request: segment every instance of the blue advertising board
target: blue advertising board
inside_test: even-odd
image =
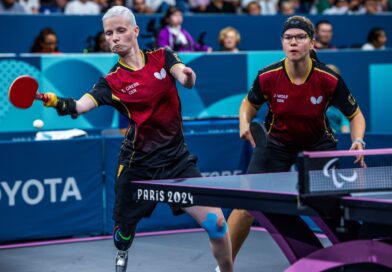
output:
[[[102,145],[100,139],[86,139],[82,140],[46,141],[6,142],[0,142],[0,165],[0,241],[6,241],[34,239],[80,235],[85,235],[93,233],[103,233],[103,208],[102,193],[103,189],[102,168]]]

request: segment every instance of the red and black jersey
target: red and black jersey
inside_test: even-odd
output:
[[[265,124],[270,136],[286,146],[298,148],[303,150],[317,143],[326,133],[331,135],[331,129],[328,124],[326,116],[326,111],[329,106],[333,105],[338,108],[341,112],[351,120],[359,111],[359,107],[348,89],[342,78],[323,64],[312,59],[312,68],[306,80],[303,84],[297,85],[292,83],[285,68],[285,61],[283,60],[265,68],[259,72],[248,94],[247,98],[253,105],[261,105],[267,101],[269,111],[265,120]]]
[[[161,167],[181,156],[187,151],[182,130],[182,124],[181,107],[174,77],[170,74],[170,69],[177,64],[182,63],[178,56],[170,50],[164,48],[153,51],[142,52],[146,66],[139,70],[134,70],[120,62],[113,67],[110,73],[103,77],[99,81],[89,93],[94,99],[98,106],[109,105],[114,107],[129,119],[130,125],[121,148],[120,163],[137,166]]]

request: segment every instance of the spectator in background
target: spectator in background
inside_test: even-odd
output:
[[[238,46],[240,42],[241,38],[239,31],[233,27],[226,27],[221,30],[219,34],[219,38],[218,40],[221,47],[221,51],[228,52],[239,52]]]
[[[210,3],[212,1],[208,0],[190,0],[188,1],[190,8],[190,10],[193,12],[198,13],[202,13],[206,11],[207,7]]]
[[[15,0],[0,0],[0,14],[25,14],[26,12],[22,5],[20,4]],[[1,26],[4,27],[6,26]]]
[[[39,13],[39,9],[40,5],[38,0],[21,0],[19,1],[20,5],[22,5],[25,10],[27,14],[35,14]]]
[[[163,18],[162,22],[164,26],[159,32],[156,43],[158,47],[168,47],[175,51],[189,52],[196,51],[211,51],[212,49],[204,44],[196,43],[192,36],[182,27],[183,19],[182,11],[178,8],[173,6],[168,9]]]
[[[380,13],[383,11],[381,3],[377,0],[364,0],[363,7],[363,12],[364,14],[368,14],[372,15]]]
[[[341,15],[348,14],[349,10],[349,4],[348,0],[335,0],[334,3],[334,5],[327,9],[322,13],[325,15]]]
[[[356,14],[361,14],[363,13],[362,1],[360,0],[350,0],[349,5],[349,11],[348,13],[353,15]]]
[[[48,27],[41,30],[37,37],[35,39],[30,51],[32,53],[59,53],[58,44],[58,39],[56,34],[53,29],[52,29]]]
[[[99,9],[101,13],[105,13],[108,9],[114,5],[115,5],[115,3],[114,1],[102,0],[93,0],[99,7]],[[122,0],[121,4],[119,5],[123,5],[124,4],[124,0]]]
[[[145,0],[134,0],[132,1],[131,2],[131,10],[132,10],[134,14],[149,14],[153,13],[153,10],[148,6],[147,5]]]
[[[257,0],[261,8],[261,15],[273,15],[277,14],[278,10],[278,0]],[[243,0],[242,3],[242,7],[245,9],[249,2],[254,1],[252,0]]]
[[[386,48],[387,37],[385,31],[380,27],[375,27],[370,30],[368,34],[367,41],[362,47],[363,50],[385,50]]]
[[[262,12],[260,4],[256,1],[252,1],[248,3],[244,9],[244,10],[246,14],[254,16],[261,15],[261,11]]]
[[[235,13],[237,12],[236,7],[232,2],[230,2],[223,0],[211,0],[210,4],[207,7],[205,11],[205,13]]]
[[[96,3],[94,1],[86,0],[73,0],[71,1],[66,4],[64,13],[67,15],[97,15],[101,13],[100,6]]]
[[[99,31],[95,36],[90,36],[87,40],[88,46],[85,50],[85,53],[107,53],[111,52],[108,42],[106,40],[105,35],[103,31]]]
[[[343,133],[349,133],[350,131],[350,123],[347,117],[339,110],[335,107],[334,106],[330,106],[327,111],[326,113],[329,123],[330,126],[334,132]],[[330,64],[325,65],[338,75],[340,76],[341,74],[339,69],[337,66]]]
[[[67,0],[41,0],[39,11],[39,13],[46,14],[59,13],[63,14],[65,9],[65,7],[68,2]]]
[[[151,8],[154,13],[164,13],[172,6],[176,6],[176,0],[146,0],[146,5]]]
[[[330,8],[334,4],[334,0],[316,0],[315,6],[316,10],[315,14],[323,14],[324,11]]]
[[[279,3],[279,13],[286,16],[290,16],[295,14],[296,12],[296,10],[294,2],[291,0],[284,0]]]
[[[314,48],[319,50],[322,49],[335,49],[335,45],[334,47],[331,42],[333,35],[333,27],[331,22],[327,20],[321,20],[316,23],[315,28],[315,43]]]

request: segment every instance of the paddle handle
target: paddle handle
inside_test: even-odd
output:
[[[49,101],[49,97],[46,96],[42,93],[36,93],[35,95],[35,99],[38,100],[40,100],[44,102],[45,103],[47,103]]]

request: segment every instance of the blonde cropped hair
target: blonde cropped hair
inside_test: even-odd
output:
[[[107,19],[114,17],[121,16],[127,20],[132,27],[135,27],[136,25],[136,20],[134,15],[132,11],[126,7],[122,6],[114,6],[108,10],[103,16],[102,18],[102,22],[106,20]]]
[[[220,45],[223,45],[223,41],[228,32],[233,31],[235,33],[236,39],[236,44],[238,45],[240,43],[241,37],[239,31],[233,27],[229,27],[231,26],[223,28],[221,31],[220,31],[218,40]]]

